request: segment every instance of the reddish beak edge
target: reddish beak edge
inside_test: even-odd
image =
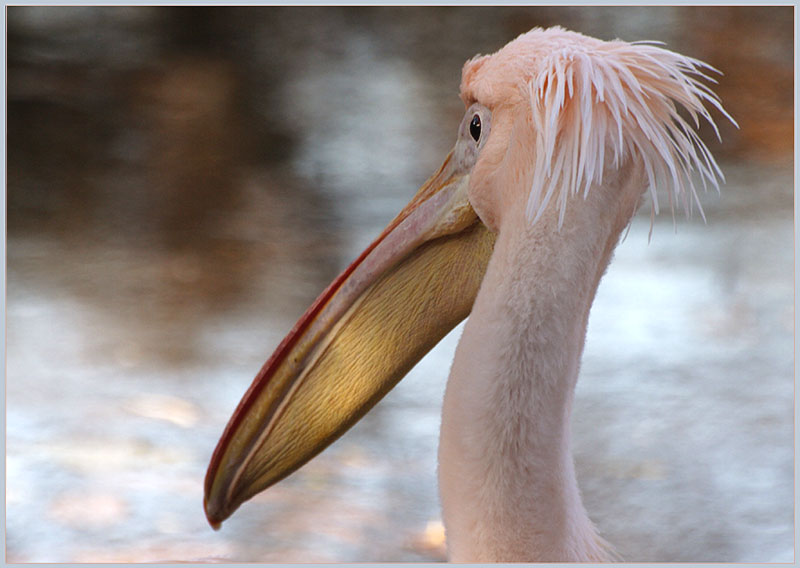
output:
[[[242,473],[265,442],[309,363],[331,338],[331,331],[340,319],[359,302],[365,291],[379,278],[392,270],[417,248],[431,240],[456,233],[479,222],[466,197],[467,177],[454,172],[451,152],[438,171],[420,189],[409,203],[382,232],[320,295],[300,318],[261,369],[244,395],[229,421],[214,451],[206,474],[204,506],[208,520],[215,529],[243,502],[288,474],[311,458],[306,458],[265,484],[241,483]],[[279,372],[291,378],[276,387],[273,379]],[[278,394],[263,395],[267,388],[276,389]],[[245,489],[242,485],[257,485]]]

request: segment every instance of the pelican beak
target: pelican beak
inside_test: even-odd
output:
[[[204,506],[209,523],[216,529],[244,502],[299,468],[349,429],[401,379],[442,337],[469,314],[494,245],[494,235],[479,221],[467,198],[468,173],[458,172],[451,152],[437,173],[424,184],[409,203],[366,250],[329,285],[302,316],[261,369],[234,412],[214,452],[206,475]]]

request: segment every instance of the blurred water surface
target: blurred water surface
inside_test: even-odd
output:
[[[578,473],[590,517],[627,560],[716,561],[791,561],[793,557],[793,97],[793,8],[590,8],[97,8],[12,7],[8,9],[7,560],[11,562],[226,560],[245,562],[443,560],[435,475],[440,403],[459,329],[450,334],[352,431],[301,470],[247,504],[215,534],[202,513],[202,481],[210,454],[232,410],[262,363],[317,293],[370,241],[434,169],[452,144],[463,107],[457,96],[461,64],[476,53],[490,53],[533,26],[562,25],[606,39],[656,39],[725,71],[716,89],[742,129],[720,122],[724,145],[702,130],[729,179],[722,192],[702,195],[709,224],[661,215],[648,246],[648,206],[618,250],[594,304],[574,413],[574,444]]]

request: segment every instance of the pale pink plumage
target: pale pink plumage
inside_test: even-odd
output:
[[[494,55],[474,57],[463,68],[462,95],[465,99],[490,100],[504,98],[535,133],[534,144],[529,148],[531,164],[534,174],[526,207],[528,218],[537,220],[555,195],[562,225],[568,196],[587,193],[591,184],[602,184],[604,171],[610,167],[616,168],[629,157],[640,160],[645,168],[654,212],[659,212],[657,188],[667,189],[671,206],[674,198],[679,199],[688,215],[693,200],[703,214],[691,174],[696,170],[704,186],[709,182],[716,187],[723,175],[706,146],[678,111],[678,105],[686,109],[697,128],[701,116],[719,133],[704,103],[710,103],[732,121],[714,93],[697,78],[713,81],[702,69],[716,70],[702,62],[647,43],[605,42],[556,27],[545,30],[535,29],[515,39]],[[527,98],[528,107],[518,103]]]
[[[613,558],[583,509],[570,452],[570,414],[591,303],[620,236],[648,189],[657,212],[656,188],[664,188],[689,211],[693,200],[699,205],[692,175],[714,185],[723,175],[704,143],[677,110],[683,106],[697,127],[700,117],[715,125],[703,103],[709,103],[729,118],[713,93],[699,81],[706,64],[647,43],[604,42],[558,28],[526,32],[493,55],[473,58],[463,68],[461,95],[466,105],[477,103],[491,111],[491,130],[471,172],[468,195],[479,217],[498,235],[494,251],[456,352],[444,400],[439,458],[440,491],[451,559],[462,561],[599,561]]]

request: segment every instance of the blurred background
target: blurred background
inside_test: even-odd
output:
[[[388,8],[7,7],[7,561],[16,562],[257,561],[412,561],[445,559],[435,475],[440,403],[459,328],[444,339],[361,423],[306,467],[245,505],[216,533],[205,523],[201,486],[208,460],[228,418],[260,366],[311,301],[385,225],[443,159],[453,142],[464,107],[457,96],[462,63],[477,53],[491,53],[531,27],[559,24],[603,39],[656,40],[723,70],[715,89],[742,129],[733,128],[715,111],[724,143],[705,124],[701,132],[726,173],[727,185],[701,196],[709,223],[661,213],[648,245],[649,206],[644,206],[600,286],[592,315],[573,419],[576,463],[587,509],[603,535],[630,561],[793,561],[793,7],[628,7]]]

